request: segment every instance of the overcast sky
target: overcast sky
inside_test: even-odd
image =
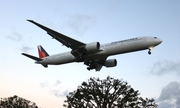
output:
[[[178,0],[128,0],[88,0],[56,0],[50,1],[38,0],[20,0],[16,1],[10,0],[1,0],[0,7],[0,55],[0,98],[9,97],[15,95],[22,97],[36,103],[39,106],[43,108],[61,108],[66,95],[77,88],[83,81],[87,81],[91,77],[98,77],[102,79],[106,78],[108,75],[117,79],[123,79],[136,90],[140,92],[142,97],[155,98],[159,105],[159,108],[180,108],[180,52],[179,48],[180,44],[180,1]],[[37,45],[42,45],[50,55],[70,50],[57,41],[53,39],[44,31],[31,23],[28,22],[27,19],[31,19],[57,31],[82,42],[87,43],[98,41],[102,44],[105,43],[141,36],[156,36],[164,41],[161,44],[153,49],[151,55],[148,55],[148,50],[108,57],[111,58],[116,58],[118,62],[117,66],[113,68],[105,68],[104,66],[100,72],[90,71],[86,71],[86,66],[81,63],[74,63],[56,66],[49,66],[47,69],[40,65],[34,63],[34,61],[23,56],[20,54],[23,52],[38,56],[37,49]]]

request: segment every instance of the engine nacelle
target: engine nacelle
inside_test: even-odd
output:
[[[94,42],[87,44],[85,47],[85,49],[89,52],[97,52],[98,51],[100,47],[100,43],[98,42]]]
[[[109,67],[115,67],[117,64],[117,60],[115,59],[109,59],[105,61],[104,66]]]

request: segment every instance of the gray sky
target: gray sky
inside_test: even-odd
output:
[[[0,9],[1,18],[0,23],[0,55],[1,59],[0,66],[0,94],[1,98],[16,95],[32,101],[42,108],[47,108],[51,107],[56,108],[62,108],[63,101],[67,98],[65,96],[69,92],[75,90],[83,81],[87,81],[91,77],[98,77],[103,79],[109,76],[127,81],[135,90],[139,90],[142,97],[155,98],[158,102],[161,108],[165,105],[174,106],[178,107],[179,98],[175,94],[180,92],[179,85],[180,67],[179,69],[180,61],[179,57],[180,53],[179,48],[180,37],[179,39],[180,31],[180,1],[178,0],[152,0],[148,1],[140,0],[132,1],[134,0],[115,0],[111,1],[107,0],[93,0],[89,1],[81,0],[72,1],[58,0],[49,1],[37,0],[39,1],[33,0],[28,1],[22,0],[15,1],[9,0],[1,0]],[[103,44],[104,43],[126,39],[141,36],[156,36],[164,41],[153,50],[151,55],[147,54],[147,50],[143,51],[109,57],[110,58],[115,58],[119,61],[117,67],[111,68],[102,68],[101,72],[87,71],[84,63],[75,63],[56,66],[49,66],[47,69],[39,65],[33,63],[35,62],[21,55],[22,52],[24,52],[37,56],[37,45],[42,45],[50,55],[71,50],[61,45],[58,41],[54,40],[42,30],[25,20],[31,19],[57,31],[82,42],[87,43],[98,41]],[[174,91],[165,92],[165,90],[169,90],[175,87]],[[166,101],[171,100],[171,102]]]

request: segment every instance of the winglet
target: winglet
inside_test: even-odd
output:
[[[39,58],[41,58],[41,59],[45,57],[49,56],[49,55],[44,49],[41,45],[38,45],[38,50]]]
[[[46,27],[32,20],[26,20],[28,21],[43,29],[47,31],[49,28]]]
[[[26,19],[28,20],[26,21],[33,22],[33,20]]]
[[[28,21],[35,24],[36,22],[33,20],[26,19],[28,20],[26,21]]]

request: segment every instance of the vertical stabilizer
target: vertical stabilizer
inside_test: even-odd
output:
[[[43,58],[49,56],[49,55],[44,49],[41,45],[38,45],[38,48],[39,58]]]

